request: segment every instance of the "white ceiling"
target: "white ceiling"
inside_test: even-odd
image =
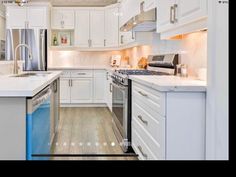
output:
[[[41,2],[39,1],[46,2],[44,1],[50,2],[54,6],[104,6],[116,3],[118,1],[116,0],[30,0],[33,2],[37,1]]]

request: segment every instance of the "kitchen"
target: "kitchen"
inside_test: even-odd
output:
[[[164,160],[228,160],[228,22],[228,1],[200,0],[128,0],[86,1],[74,0],[69,2],[50,0],[38,0],[36,1],[14,1],[4,2],[0,9],[0,38],[1,42],[0,79],[0,139],[1,143],[0,160]]]

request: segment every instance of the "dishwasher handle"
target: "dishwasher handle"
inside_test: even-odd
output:
[[[32,101],[33,109],[34,110],[35,110],[42,104],[50,97],[52,93],[52,89],[49,87],[48,87],[45,89],[36,96],[34,97]]]

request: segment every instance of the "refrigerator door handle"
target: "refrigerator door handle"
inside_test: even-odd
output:
[[[44,45],[45,41],[45,30],[41,30],[40,33],[40,48],[41,54],[40,55],[42,56],[40,56],[42,63],[42,68],[40,68],[41,71],[41,69],[45,70],[45,55],[44,57],[45,53]]]

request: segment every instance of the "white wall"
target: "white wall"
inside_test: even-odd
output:
[[[229,105],[229,94],[228,90],[229,78],[228,74],[229,70],[228,67],[229,63],[228,52],[229,47],[228,40],[228,18],[228,3],[220,3],[217,1],[209,1],[209,15],[208,19],[209,23],[208,50],[208,72],[207,105],[207,118],[206,125],[207,123],[206,151],[206,155],[207,159],[212,160],[225,160],[229,159],[228,149],[229,137],[228,135],[229,131],[228,122],[229,124],[229,111],[228,113]]]
[[[105,52],[81,52],[74,50],[76,51],[50,51],[49,53],[49,57],[48,64],[49,68],[52,67],[98,67],[109,67],[110,65],[110,61],[111,55],[116,54],[120,54],[120,52],[119,51]]]
[[[183,35],[181,40],[160,40],[160,35],[155,33],[153,35],[153,41],[151,46],[141,46],[128,49],[122,51],[123,57],[127,55],[130,59],[130,64],[132,67],[136,67],[138,63],[138,60],[142,57],[146,57],[151,54],[158,54],[175,53],[179,53],[180,55],[180,63],[187,64],[189,69],[189,75],[192,76],[197,76],[198,74],[198,70],[202,68],[206,68],[207,66],[207,31],[200,31],[202,32],[197,32],[189,34]]]

